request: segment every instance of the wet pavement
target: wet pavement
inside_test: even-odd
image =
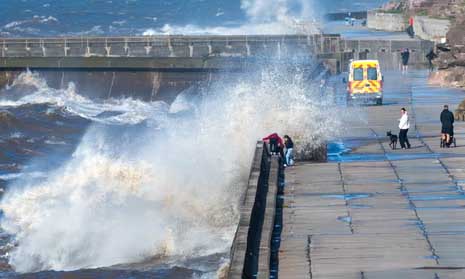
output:
[[[465,278],[465,123],[456,123],[455,128],[458,146],[454,148],[440,148],[439,141],[440,124],[438,118],[443,105],[447,103],[453,110],[465,97],[465,91],[429,87],[426,83],[426,71],[415,71],[405,75],[386,73],[385,105],[364,107],[358,111],[364,120],[351,122],[346,136],[330,145],[330,162],[317,164],[302,164],[286,169],[286,178],[279,278],[442,278]],[[412,150],[391,150],[385,131],[391,130],[397,132],[397,121],[401,107],[406,107],[410,113],[411,127],[409,134]]]

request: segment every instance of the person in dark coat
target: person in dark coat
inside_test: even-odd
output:
[[[291,138],[287,135],[285,135],[284,138],[284,144],[286,149],[285,156],[285,166],[292,166],[294,163],[294,156],[293,154],[294,144]]]
[[[442,126],[441,132],[442,134],[442,138],[445,142],[447,147],[450,147],[451,140],[451,136],[452,138],[454,133],[453,129],[454,117],[453,113],[448,110],[448,105],[444,105],[444,108],[442,112],[441,111],[440,119]]]
[[[408,48],[404,48],[401,53],[402,66],[402,73],[406,73],[408,70],[408,65],[410,56],[410,52]]]
[[[436,53],[435,54],[434,49],[431,49],[429,53],[426,56],[427,59],[429,63],[429,67],[431,72],[434,70],[434,66],[432,62],[432,61],[438,57]]]

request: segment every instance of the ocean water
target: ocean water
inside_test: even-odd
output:
[[[287,31],[281,24],[277,25],[276,22],[288,24],[290,20],[301,20],[318,19],[323,14],[327,12],[354,10],[362,10],[380,6],[385,0],[330,0],[326,1],[310,0],[286,0],[282,1],[252,0],[234,0],[230,1],[216,0],[84,0],[77,1],[61,0],[1,0],[0,5],[0,35],[29,37],[44,36],[62,36],[91,35],[95,36],[112,35],[127,35],[189,33],[273,33]]]
[[[71,276],[98,278],[215,278],[227,269],[229,252],[238,220],[238,199],[246,184],[256,140],[272,131],[291,134],[305,142],[315,144],[335,136],[342,128],[342,119],[349,116],[345,112],[326,114],[337,109],[330,99],[320,98],[314,84],[309,84],[299,69],[289,71],[280,65],[232,79],[225,76],[207,87],[181,93],[173,103],[147,102],[131,99],[92,100],[75,92],[71,82],[65,89],[55,90],[38,73],[24,72],[7,88],[0,92],[0,146],[0,177],[4,191],[0,206],[2,212],[0,242],[1,269],[0,278],[67,278]],[[23,92],[17,97],[13,92]]]
[[[350,113],[334,105],[331,98],[322,98],[317,91],[319,82],[309,82],[304,72],[290,62],[277,65],[263,65],[259,71],[231,77],[227,75],[203,87],[190,88],[177,96],[173,102],[146,102],[131,98],[94,99],[76,90],[76,85],[72,82],[59,89],[51,88],[39,73],[25,71],[7,86],[0,89],[0,187],[2,195],[0,202],[0,278],[218,278],[227,270],[229,251],[238,221],[238,199],[246,184],[256,139],[271,132],[288,133],[305,143],[314,144],[337,136]],[[30,0],[5,0],[0,2],[0,31],[2,36],[128,35],[222,33],[230,34],[255,33],[292,33],[295,21],[315,21],[320,12],[355,8],[350,1],[334,1],[333,5],[320,6],[309,1],[299,0],[274,1],[256,0],[230,1],[197,0],[183,1],[115,0],[58,1]]]

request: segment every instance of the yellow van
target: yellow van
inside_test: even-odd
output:
[[[381,105],[383,98],[383,78],[378,60],[353,60],[350,64],[347,84],[348,98],[349,101],[355,101],[359,100],[363,102],[371,101],[376,102],[377,105]]]

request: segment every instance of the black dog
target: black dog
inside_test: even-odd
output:
[[[396,149],[396,146],[398,141],[398,137],[397,135],[393,135],[390,130],[389,132],[388,130],[387,135],[390,139],[390,141],[389,145],[391,148],[392,149]]]

